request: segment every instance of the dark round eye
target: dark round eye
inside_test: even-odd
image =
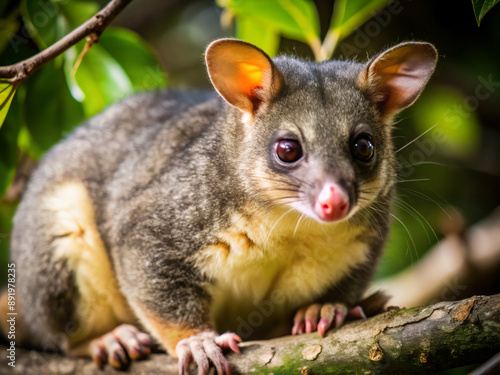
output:
[[[352,144],[351,151],[354,157],[355,158],[361,161],[365,161],[365,162],[369,161],[373,158],[374,152],[374,147],[372,143],[371,138],[368,134],[362,134],[355,138]]]
[[[283,162],[288,163],[292,163],[298,161],[303,155],[301,146],[299,142],[294,140],[280,140],[277,144],[276,152],[279,159]]]

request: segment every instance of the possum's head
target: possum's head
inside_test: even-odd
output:
[[[233,108],[230,112],[228,126],[232,135],[234,154],[238,161],[238,167],[244,177],[246,191],[255,199],[275,205],[285,205],[320,222],[338,221],[352,216],[361,207],[366,206],[391,193],[395,178],[395,162],[391,133],[391,123],[394,115],[414,102],[422,91],[434,69],[437,59],[437,52],[431,44],[414,42],[400,44],[384,52],[365,64],[346,61],[312,63],[282,56],[273,60],[259,48],[240,40],[224,39],[213,42],[207,49],[206,58],[209,75],[216,90]]]

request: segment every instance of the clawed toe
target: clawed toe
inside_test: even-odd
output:
[[[292,330],[292,335],[307,333],[318,331],[323,338],[327,331],[332,325],[336,328],[341,327],[347,316],[351,316],[356,319],[362,319],[366,318],[362,308],[358,306],[350,310],[343,304],[339,303],[329,303],[325,304],[315,304],[299,309],[295,315]]]
[[[238,342],[242,341],[240,337],[234,333],[228,332],[220,336],[215,332],[203,332],[199,334],[180,341],[176,346],[176,350],[179,360],[179,374],[182,375],[193,360],[198,365],[198,375],[205,375],[209,373],[210,363],[214,366],[218,375],[227,375],[231,374],[230,366],[223,354],[223,350],[230,349],[238,353],[240,352]]]
[[[240,350],[237,344],[242,342],[242,340],[238,335],[231,332],[227,332],[215,338],[215,343],[219,346],[224,350],[229,349],[237,353],[240,353]]]
[[[150,354],[151,348],[151,338],[145,333],[139,331],[134,325],[122,324],[109,333],[99,338],[92,341],[91,346],[91,355],[95,363],[101,368],[107,363],[118,369],[123,369],[127,368],[131,360],[146,358]]]

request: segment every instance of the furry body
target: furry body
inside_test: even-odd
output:
[[[242,320],[248,322],[252,313],[265,305],[266,317],[243,338],[267,337],[282,333],[297,308],[315,302],[339,302],[352,306],[359,301],[374,271],[388,231],[390,205],[395,177],[395,166],[389,121],[358,82],[365,65],[351,62],[308,63],[286,57],[274,60],[282,81],[279,92],[256,109],[250,121],[212,92],[159,92],[139,94],[109,108],[80,127],[46,155],[35,172],[16,214],[12,239],[12,258],[18,270],[19,304],[33,344],[41,347],[54,346],[74,354],[89,341],[123,323],[139,324],[156,336],[171,353],[179,340],[205,330],[241,330]],[[332,177],[348,191],[352,209],[344,221],[323,223],[292,208],[316,199],[316,182]],[[271,158],[273,139],[285,133],[298,137],[306,153],[306,166],[288,170]],[[351,138],[360,129],[370,130],[377,153],[369,164],[356,163],[351,154]]]

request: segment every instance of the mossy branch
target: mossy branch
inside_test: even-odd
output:
[[[332,331],[323,339],[317,333],[286,337],[265,341],[255,341],[241,344],[242,354],[228,354],[234,374],[360,374],[411,374],[437,371],[472,364],[482,363],[500,351],[500,295],[488,296],[477,296],[457,302],[440,302],[429,306],[398,310],[394,309],[366,320],[349,323],[340,329]],[[103,371],[98,369],[90,359],[74,359],[48,353],[23,350],[16,348],[16,367],[7,373],[32,374],[71,374],[75,373],[99,375],[116,372],[108,366]],[[129,372],[141,374],[177,374],[177,364],[175,359],[164,354],[153,354],[149,360],[132,363]],[[0,364],[0,374],[8,368],[7,359],[3,355]]]

